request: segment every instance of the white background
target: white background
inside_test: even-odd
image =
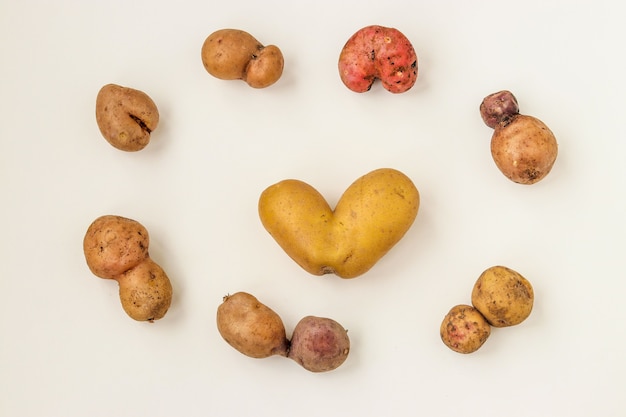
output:
[[[625,277],[623,268],[626,197],[624,117],[624,24],[612,1],[431,1],[171,2],[112,0],[104,2],[0,1],[0,221],[0,416],[60,416],[400,416],[624,416]],[[268,185],[292,177],[313,185],[334,205],[344,190],[359,176],[379,167],[397,168],[413,179],[423,198],[417,220],[402,241],[367,274],[352,280],[308,275],[283,252],[262,227],[257,214],[257,198]],[[329,316],[348,328],[353,348],[347,361],[335,371],[314,375],[285,358],[249,359],[225,344],[215,328],[215,311],[225,294],[249,291],[281,316],[289,333],[305,315]],[[82,240],[89,223],[102,214],[118,214],[140,221],[151,233],[150,255],[168,272],[176,294],[167,317],[153,324],[134,322],[121,310],[115,282],[93,277],[83,259]],[[500,263],[523,273],[535,287],[534,313],[520,326],[495,330],[480,351],[466,356],[448,350],[438,337],[441,319],[454,304],[469,303],[472,286],[483,269]],[[542,119],[558,137],[560,154],[550,175],[532,187],[513,184],[497,171],[489,152],[490,129],[483,124],[477,109],[484,95],[507,88],[517,96],[522,112]],[[372,24],[396,27],[411,40],[419,56],[419,79],[411,91],[393,96],[376,83],[369,93],[353,94],[339,80],[336,61],[345,41],[359,28]],[[281,81],[265,90],[254,90],[241,81],[219,81],[205,72],[200,59],[201,44],[212,31],[223,28],[245,29],[265,44],[278,44],[286,59]],[[116,150],[99,135],[94,114],[96,93],[107,82],[144,90],[157,104],[162,118],[149,146],[136,154]]]

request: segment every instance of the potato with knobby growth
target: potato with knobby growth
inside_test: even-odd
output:
[[[476,309],[472,306],[461,304],[454,307],[448,312],[441,324],[440,329],[440,336],[445,345],[454,351],[465,354],[474,352],[482,346],[491,334],[491,327],[483,315]]]
[[[351,90],[358,93],[369,91],[376,79],[380,80],[385,89],[393,93],[403,93],[412,88],[418,76],[418,66],[416,53],[411,43],[405,35],[395,28],[390,28],[377,25],[371,25],[363,28],[356,32],[345,44],[340,54],[338,65],[340,77],[345,86]]]
[[[287,356],[289,345],[284,325],[278,314],[262,303],[252,295],[244,292],[238,292],[232,295],[225,296],[217,311],[217,324],[218,330],[223,339],[234,348],[245,355],[254,358],[264,358],[274,355]]]
[[[107,84],[100,89],[96,99],[96,121],[102,135],[111,145],[118,149],[131,152],[138,151],[147,146],[150,141],[152,131],[156,130],[159,120],[159,113],[156,105],[150,97],[142,91],[113,84]]]
[[[540,120],[534,117],[520,114],[517,100],[511,92],[504,90],[485,97],[480,106],[480,114],[486,125],[494,129],[491,141],[491,154],[499,170],[509,179],[520,184],[533,184],[541,180],[551,171],[558,154],[558,145],[555,137],[551,130]]]
[[[244,31],[235,29],[221,29],[211,34],[205,39],[201,51],[201,56],[204,67],[208,73],[219,79],[226,80],[242,80],[254,88],[265,88],[277,82],[282,75],[284,64],[284,60],[281,50],[275,45],[265,46],[248,33]]]
[[[533,288],[529,281],[516,271],[503,266],[493,266],[483,272],[474,285],[471,296],[472,304],[487,320],[493,327],[506,327],[520,324],[530,315],[534,302],[534,293]]]
[[[106,215],[95,219],[88,228],[83,240],[83,249],[87,264],[92,273],[100,278],[117,280],[119,287],[119,294],[123,309],[134,320],[151,322],[163,318],[172,303],[172,287],[168,277],[161,267],[150,258],[148,250],[149,242],[149,236],[145,227],[135,220],[113,215]]]
[[[259,216],[264,227],[286,253],[305,270],[313,275],[334,274],[343,278],[352,278],[364,274],[402,238],[414,222],[419,208],[419,192],[411,180],[401,172],[387,167],[370,172],[358,179],[346,190],[333,211],[321,194],[311,186],[299,180],[285,180],[271,186],[262,192],[258,205]]]
[[[293,331],[288,357],[296,362],[306,369],[312,372],[327,372],[335,369],[344,363],[347,358],[350,351],[350,341],[346,330],[336,321],[328,318],[311,316],[307,316],[299,321]]]

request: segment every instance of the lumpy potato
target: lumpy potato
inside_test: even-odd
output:
[[[171,305],[173,291],[169,278],[163,269],[150,258],[148,249],[149,243],[149,237],[147,229],[141,224],[135,220],[115,215],[104,215],[93,221],[88,228],[83,240],[83,250],[87,265],[93,274],[101,278],[117,280],[119,287],[120,301],[125,312],[134,320],[151,322],[163,318]]]
[[[204,41],[201,52],[202,62],[207,72],[218,79],[227,80],[242,80],[254,88],[265,88],[277,82],[282,75],[284,66],[284,58],[280,49],[274,45],[265,46],[246,31],[235,29],[221,29],[210,34]]]
[[[361,93],[369,91],[376,80],[380,80],[383,88],[393,93],[403,93],[412,88],[418,76],[418,66],[417,55],[411,43],[406,36],[397,29],[376,25],[371,25],[361,29],[351,36],[344,46],[340,54],[338,65],[340,77],[345,86],[354,92]]]
[[[114,84],[107,84],[99,90],[96,100],[96,121],[102,135],[111,145],[118,149],[131,152],[138,151],[146,147],[150,141],[152,132],[156,129],[159,121],[159,114],[157,106],[147,94],[139,90]]]

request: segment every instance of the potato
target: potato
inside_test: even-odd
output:
[[[558,145],[555,137],[551,130],[540,120],[534,117],[520,114],[516,98],[508,91],[504,90],[487,96],[480,105],[481,116],[486,125],[494,129],[491,141],[491,151],[494,162],[500,171],[509,179],[520,184],[533,184],[544,178],[552,169],[558,154]]]
[[[159,120],[159,113],[156,105],[150,97],[142,91],[113,84],[107,84],[100,89],[96,99],[96,121],[102,135],[111,145],[118,149],[131,152],[140,150],[147,146],[150,141],[152,131],[156,130]]]
[[[324,372],[333,370],[342,365],[347,358],[350,351],[350,341],[346,330],[337,322],[328,318],[308,316],[299,321],[293,331],[288,357],[296,362],[306,369],[312,372]]]
[[[238,292],[232,295],[225,296],[217,311],[217,327],[220,334],[225,341],[244,355],[254,358],[265,358],[273,355],[286,356],[289,346],[284,325],[280,316],[271,309],[257,300],[253,295],[243,292]]]
[[[346,43],[340,53],[338,67],[341,80],[350,90],[359,93],[365,92],[370,90],[375,80],[379,79],[385,89],[393,93],[403,93],[412,88],[418,76],[418,66],[416,53],[410,41],[398,29],[375,25],[362,28],[356,32]]]
[[[486,319],[493,327],[506,327],[521,324],[531,313],[534,301],[534,291],[529,281],[516,271],[503,266],[494,266],[487,269],[480,275],[473,288],[471,296],[472,304]]]
[[[135,320],[151,322],[164,317],[171,304],[172,296],[172,287],[169,278],[161,267],[148,257],[144,262],[139,263],[136,267],[129,269],[117,278],[119,285],[119,293],[122,306],[126,313]]]
[[[364,274],[400,240],[412,225],[417,215],[420,200],[417,188],[407,176],[395,169],[383,168],[371,172],[356,180],[344,193],[333,211],[321,194],[308,184],[297,180],[285,180],[271,186],[262,192],[257,206],[262,224],[283,250],[304,269],[313,275],[334,274],[343,278],[352,278]]]
[[[462,304],[454,307],[448,312],[441,324],[440,329],[440,335],[444,344],[454,351],[465,354],[474,352],[482,346],[491,334],[491,327],[483,315],[478,310],[471,306]]]
[[[275,45],[264,46],[250,34],[244,31],[235,29],[223,29],[212,33],[205,39],[201,52],[201,56],[204,67],[208,73],[219,79],[226,80],[242,80],[254,88],[266,88],[279,80],[282,74],[284,66],[284,60],[281,50]]]
[[[149,236],[146,228],[137,221],[116,215],[105,215],[94,220],[88,228],[83,240],[83,250],[87,265],[93,274],[101,278],[115,280],[119,283],[120,299],[124,311],[134,320],[151,322],[163,318],[170,306],[172,298],[172,287],[168,277],[161,267],[150,258],[148,250]]]

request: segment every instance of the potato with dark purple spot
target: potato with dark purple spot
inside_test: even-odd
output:
[[[474,352],[482,346],[491,334],[491,327],[485,318],[478,310],[471,306],[467,305],[457,305],[451,309],[445,317],[440,327],[440,335],[444,344],[454,351],[465,354]]]
[[[238,292],[232,295],[225,296],[217,311],[217,324],[218,330],[223,339],[234,348],[245,355],[254,358],[265,358],[274,355],[287,356],[289,344],[282,319],[271,309],[262,303],[253,295],[243,292]]]
[[[347,359],[350,349],[350,341],[346,330],[337,322],[331,319],[320,317],[308,316],[299,321],[293,332],[288,357],[292,359],[306,369],[312,372],[324,372],[333,370],[340,366]]]
[[[509,179],[520,184],[533,184],[544,178],[552,169],[558,154],[558,144],[552,131],[540,120],[531,116],[520,114],[516,98],[508,91],[504,90],[485,97],[480,106],[480,114],[486,125],[494,129],[491,141],[491,154],[499,170]]]

